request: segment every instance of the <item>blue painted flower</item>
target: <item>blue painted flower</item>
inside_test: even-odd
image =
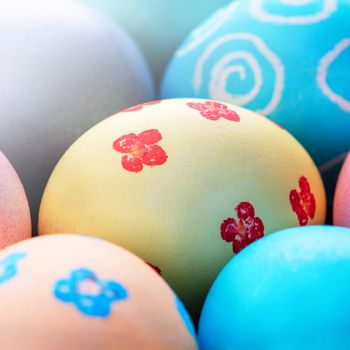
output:
[[[81,268],[73,271],[67,279],[58,280],[55,285],[54,294],[58,299],[66,303],[73,303],[80,312],[88,316],[95,317],[107,318],[111,311],[111,303],[127,299],[128,293],[126,289],[120,284],[114,281],[99,279],[97,275],[88,269]]]
[[[16,275],[17,271],[17,263],[26,256],[26,253],[12,253],[5,258],[1,260],[0,261],[0,285],[11,279]]]
[[[180,314],[189,332],[194,336],[195,336],[195,330],[191,319],[184,305],[180,299],[176,296],[176,304],[178,311]]]

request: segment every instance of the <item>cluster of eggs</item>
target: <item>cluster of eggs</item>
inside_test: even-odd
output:
[[[1,82],[0,95],[0,154],[0,305],[1,349],[161,349],[331,349],[349,349],[346,325],[350,322],[349,313],[347,273],[350,266],[350,204],[350,102],[348,82],[350,43],[350,4],[345,0],[311,0],[299,2],[268,0],[214,0],[206,2],[145,0],[141,1],[53,0],[4,0],[0,5]],[[325,226],[327,211],[335,226]],[[192,320],[199,321],[198,336]]]

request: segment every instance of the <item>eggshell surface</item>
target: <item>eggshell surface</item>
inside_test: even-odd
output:
[[[330,226],[310,226],[280,231],[254,243],[231,260],[220,273],[210,290],[202,312],[199,328],[199,341],[202,350],[238,349],[260,349],[343,350],[349,349],[350,345],[349,329],[350,317],[350,304],[348,296],[350,292],[348,277],[350,266],[350,229]]]
[[[333,216],[335,225],[342,226],[350,227],[350,152],[349,152],[345,161],[342,168],[337,184],[336,192],[334,200],[334,209]]]
[[[324,177],[330,196],[334,193],[335,181],[345,154],[350,148],[350,91],[348,87],[350,79],[350,28],[349,23],[350,5],[348,0],[317,0],[299,1],[267,0],[238,0],[223,8],[194,30],[177,50],[167,69],[163,83],[161,96],[165,98],[184,97],[212,98],[240,105],[267,116],[288,130],[306,149],[319,167]]]
[[[175,99],[152,102],[130,108],[100,123],[86,133],[71,146],[56,167],[48,183],[42,200],[39,218],[39,235],[66,232],[83,232],[115,242],[135,253],[158,267],[164,277],[177,292],[194,315],[198,313],[206,292],[218,272],[229,259],[248,244],[266,234],[282,228],[301,225],[323,223],[325,216],[325,196],[321,178],[313,162],[306,152],[290,134],[269,120],[242,108],[214,101],[195,99]]]
[[[0,325],[2,332],[0,339],[1,349],[10,350],[102,349],[197,349],[191,321],[181,302],[159,275],[143,261],[126,250],[104,241],[76,235],[54,235],[49,237],[39,237],[19,243],[0,252],[0,306],[2,311],[0,315]],[[17,336],[20,329],[21,335]]]
[[[32,208],[33,220],[36,225],[39,202],[48,178],[54,166],[68,146],[79,136],[97,122],[124,108],[153,98],[154,91],[150,73],[143,57],[133,42],[123,31],[103,17],[82,5],[64,1],[11,1],[5,0],[0,2],[0,73],[1,77],[0,90],[0,148],[9,158],[21,177]]]
[[[30,211],[27,198],[22,184],[15,170],[3,153],[0,152],[0,249],[24,239],[31,237],[31,224]]]
[[[126,1],[122,0],[77,0],[80,2],[89,5],[93,8],[100,11],[122,26],[136,41],[144,53],[150,65],[157,82],[159,82],[163,74],[164,69],[177,47],[186,36],[191,29],[212,13],[225,4],[229,3],[229,0],[211,0],[207,1],[195,0],[130,0]]]

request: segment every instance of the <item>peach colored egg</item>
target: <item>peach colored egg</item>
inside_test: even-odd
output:
[[[23,186],[15,170],[3,153],[0,152],[0,249],[24,239],[31,237],[31,223],[29,206]]]
[[[142,260],[131,253],[115,245],[101,240],[79,235],[53,235],[30,239],[12,246],[0,252],[0,327],[1,331],[0,346],[1,350],[69,350],[162,349],[167,350],[176,349],[191,350],[197,349],[193,325],[182,303],[161,277]]]
[[[350,151],[343,165],[341,172],[338,179],[335,196],[334,203],[333,217],[335,225],[342,226],[350,227]]]

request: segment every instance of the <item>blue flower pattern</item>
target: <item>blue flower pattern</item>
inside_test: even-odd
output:
[[[54,288],[54,294],[56,298],[65,303],[73,303],[79,311],[83,314],[91,317],[106,318],[111,314],[111,304],[115,302],[124,300],[128,298],[128,292],[121,284],[111,280],[101,280],[95,273],[88,269],[81,268],[72,271],[70,275],[67,279],[62,279],[57,281]]]
[[[6,282],[14,277],[17,273],[17,265],[19,261],[23,259],[26,255],[26,253],[12,253],[5,258],[1,260],[0,261],[0,285]]]
[[[176,296],[176,303],[177,309],[183,320],[188,330],[191,334],[191,335],[195,336],[195,330],[191,319],[184,305],[180,299]]]

